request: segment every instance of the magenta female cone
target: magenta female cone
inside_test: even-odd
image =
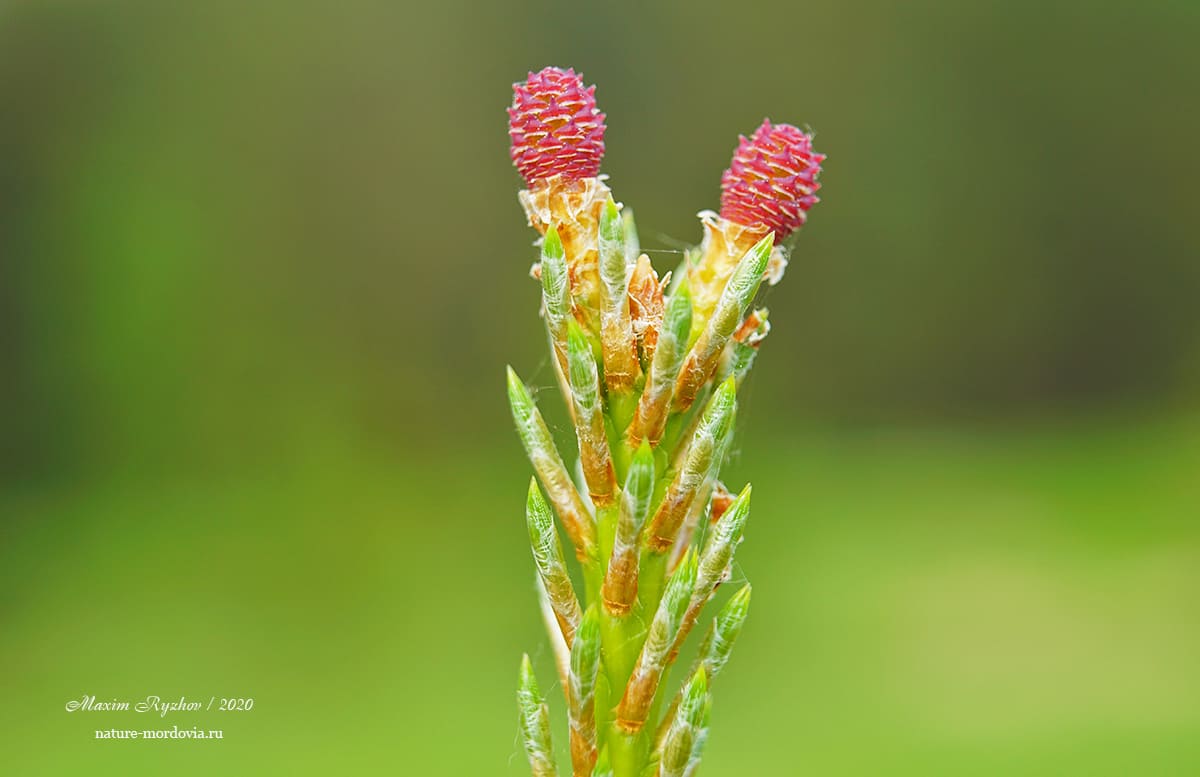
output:
[[[585,87],[581,77],[571,69],[547,67],[537,73],[530,73],[526,81],[514,85],[514,100],[508,111],[511,143],[510,155],[517,169],[531,188],[535,182],[559,175],[568,180],[597,177],[604,152],[605,116],[598,111],[594,96],[595,86]]]
[[[808,211],[818,200],[814,193],[821,187],[817,180],[825,156],[812,150],[812,136],[788,124],[773,125],[766,119],[749,139],[741,136],[730,166],[722,176],[721,217],[731,222],[750,227],[765,227],[775,233],[775,243],[780,243],[805,223]]]

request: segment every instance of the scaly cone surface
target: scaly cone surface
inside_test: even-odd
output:
[[[812,136],[788,124],[772,125],[769,120],[765,120],[750,138],[741,137],[730,166],[722,176],[720,217],[734,223],[755,227],[763,227],[775,233],[776,241],[781,242],[805,224],[808,210],[820,200],[814,195],[821,186],[817,181],[825,156],[812,150]]]

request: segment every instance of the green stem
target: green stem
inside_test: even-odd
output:
[[[646,627],[638,609],[624,615],[613,615],[603,610],[601,620],[601,638],[606,659],[605,667],[611,688],[623,691],[631,675],[646,636]],[[614,704],[621,700],[613,699]]]
[[[643,612],[654,613],[657,609],[665,587],[666,571],[669,553],[654,553],[644,549],[641,554],[638,596],[638,606]]]
[[[601,669],[597,678],[595,694],[595,705],[596,729],[598,737],[597,745],[598,749],[603,749],[605,742],[605,736],[612,724],[612,712],[616,705],[612,697],[612,687],[609,681],[606,666],[607,662],[602,652]],[[602,646],[603,644],[603,630],[602,632]]]
[[[602,585],[603,577],[603,569],[595,559],[591,559],[583,564],[584,590],[584,603],[588,603],[598,601]]]
[[[644,729],[636,734],[629,734],[614,725],[611,730],[608,740],[611,764],[613,768],[613,777],[641,777],[648,759],[649,745],[649,739]]]
[[[597,509],[598,564],[601,581],[607,569],[612,555],[617,523],[620,511],[619,498],[619,493],[612,503]],[[589,598],[589,602],[599,601],[597,598]]]
[[[608,396],[607,419],[611,422],[608,426],[610,449],[618,483],[623,483],[628,472],[633,452],[627,442],[625,433],[631,423],[636,412],[639,394],[633,391],[625,392],[610,392]]]
[[[652,615],[656,610],[665,586],[667,554],[653,554],[643,548],[639,562],[639,578],[637,606],[642,612]],[[655,490],[650,514],[653,515],[660,505],[675,474],[674,470],[664,466],[658,458],[661,448],[656,453],[656,469],[662,473],[655,486]]]

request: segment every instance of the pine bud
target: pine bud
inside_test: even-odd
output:
[[[654,459],[652,449],[644,441],[634,455],[621,496],[621,501],[612,554],[603,585],[602,593],[606,610],[611,614],[620,616],[628,613],[636,595],[638,584],[638,540],[650,508],[655,479]]]
[[[553,758],[548,709],[540,693],[529,656],[525,654],[522,659],[517,696],[520,715],[520,725],[522,740],[531,768],[533,777],[555,777],[557,773]]]
[[[610,197],[605,205],[600,218],[598,245],[601,288],[601,305],[600,318],[605,380],[609,390],[615,392],[629,391],[640,370],[636,356],[636,343],[631,322],[628,292],[632,262],[628,261],[625,243],[624,224],[619,209]]]
[[[695,584],[697,569],[697,559],[694,552],[689,552],[671,577],[647,633],[643,647],[616,713],[616,724],[627,733],[636,733],[643,727],[681,624]]]
[[[590,776],[597,757],[595,705],[595,691],[601,651],[599,614],[593,605],[584,615],[571,651],[569,688],[569,713],[571,733],[570,743],[574,774]]]
[[[568,345],[569,383],[581,465],[590,496],[596,505],[603,506],[611,502],[616,484],[601,403],[598,371],[591,346],[577,323],[572,319],[568,324]]]
[[[747,584],[730,598],[714,620],[712,629],[701,646],[699,653],[710,677],[714,678],[721,673],[728,661],[735,641],[740,634],[747,618],[751,597],[751,586]]]
[[[696,598],[702,606],[722,580],[740,540],[749,515],[752,487],[748,483],[732,504],[715,524],[701,555],[696,588]]]
[[[667,305],[662,327],[644,390],[639,402],[630,438],[635,443],[643,439],[649,440],[652,445],[657,445],[663,433],[676,380],[688,341],[692,317],[691,301],[687,283],[682,283],[672,294]]]
[[[700,646],[693,669],[702,668],[705,672],[710,685],[722,671],[728,662],[735,642],[742,630],[748,615],[751,596],[751,586],[747,584],[731,597],[713,621]],[[683,696],[682,688],[672,702],[664,716],[655,740],[661,742],[666,735]]]
[[[552,437],[525,386],[510,366],[507,371],[507,386],[510,405],[517,430],[536,473],[551,500],[566,531],[575,546],[577,555],[582,561],[590,558],[594,551],[595,529],[591,514],[583,502],[554,444]]]
[[[684,777],[692,758],[698,736],[702,728],[708,702],[707,680],[704,668],[700,667],[691,677],[683,690],[682,700],[668,729],[662,748],[658,777]]]
[[[647,531],[646,545],[651,552],[662,554],[670,550],[694,500],[705,490],[706,481],[715,475],[720,465],[722,442],[732,425],[736,406],[736,383],[731,379],[721,384],[706,407],[681,466],[671,483]]]
[[[725,578],[737,546],[740,541],[749,512],[751,487],[748,483],[734,502],[715,524],[702,553],[699,558],[696,582],[691,598],[672,651],[672,658],[677,654],[700,614],[718,587]]]
[[[534,559],[543,585],[567,645],[572,646],[581,617],[580,608],[565,563],[557,531],[549,507],[542,496],[535,480],[531,478],[527,501],[526,513],[529,536]]]
[[[541,251],[540,278],[543,290],[543,314],[558,366],[564,376],[567,372],[566,347],[568,322],[572,319],[571,309],[572,305],[564,248],[557,229],[552,225],[547,231],[543,240]]]

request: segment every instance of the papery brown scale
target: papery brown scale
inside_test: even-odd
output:
[[[580,458],[590,497],[596,506],[606,506],[612,502],[615,488],[615,473],[610,454],[603,424],[603,414],[596,413],[586,421],[587,426],[581,429],[579,425],[578,408],[576,408],[577,424],[576,433],[579,440]]]
[[[757,348],[761,344],[761,340],[755,341],[750,339],[762,325],[764,320],[761,309],[756,309],[746,316],[744,321],[732,337],[735,341],[748,344],[748,346]]]
[[[712,492],[710,511],[710,521],[715,524],[733,503],[735,495],[731,494],[721,482],[717,481]]]
[[[632,338],[631,329],[627,324],[624,330],[605,326],[603,316],[601,314],[601,330],[605,381],[610,391],[628,391],[633,385],[635,379],[639,373],[636,357],[636,338]]]
[[[629,612],[638,588],[638,555],[636,546],[629,546],[613,556],[609,570],[605,577],[602,589],[602,595],[606,611],[611,615],[622,616]]]
[[[669,275],[660,281],[647,255],[643,253],[638,259],[631,276],[629,288],[629,300],[634,332],[640,346],[643,362],[648,365],[652,360],[661,328],[665,306],[664,294]]]
[[[627,686],[617,711],[616,725],[627,734],[635,734],[644,727],[652,701],[657,690],[661,676],[658,672],[642,674],[636,671]]]

